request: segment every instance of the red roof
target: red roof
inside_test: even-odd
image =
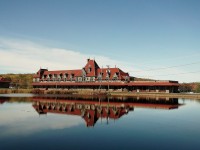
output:
[[[76,76],[78,74],[80,74],[81,70],[79,69],[75,70],[64,70],[50,71],[46,71],[45,70],[44,75],[47,75],[52,74],[50,75],[57,74],[57,75],[64,74],[62,75],[66,74],[71,75],[69,74],[74,74]]]
[[[108,68],[110,69],[106,68],[99,68],[97,71],[97,75],[100,75],[98,74],[103,73],[102,79],[105,80],[108,73],[109,71],[110,75],[110,79],[113,79],[114,75],[117,74],[118,74],[118,79],[120,79],[124,80],[126,76],[130,76],[129,75],[128,73],[124,73],[123,71],[118,68]]]
[[[46,75],[44,79],[48,78],[47,77],[47,75],[54,75],[54,74],[58,75],[63,74],[63,75],[67,74],[69,75],[74,74],[74,77],[79,77],[83,76],[84,72],[85,72],[86,77],[99,77],[97,76],[101,74],[99,73],[103,73],[102,79],[105,80],[107,76],[108,72],[109,74],[110,79],[113,79],[114,75],[118,74],[117,75],[117,78],[121,80],[125,80],[126,77],[130,75],[129,74],[124,72],[118,68],[99,68],[99,67],[95,60],[92,60],[88,59],[87,63],[83,69],[71,70],[65,70],[49,71],[46,69],[41,69],[32,77],[36,78],[40,78],[44,75]],[[68,77],[69,79],[69,76]]]
[[[73,74],[74,77],[82,77],[84,75],[87,77],[94,77],[99,78],[97,77],[102,77],[102,80],[106,80],[109,76],[109,80],[113,80],[115,76],[116,78],[116,80],[120,80],[122,81],[127,79],[128,82],[129,80],[129,74],[122,71],[121,69],[117,68],[100,68],[96,62],[97,61],[93,60],[88,59],[87,62],[87,63],[83,69],[69,70],[65,70],[49,71],[46,69],[40,69],[34,76],[34,78],[38,78],[46,80],[49,74],[50,75],[58,75],[62,74],[64,76],[65,74],[69,75],[65,78],[68,80],[70,80],[71,75]],[[142,81],[138,82],[134,81],[129,83],[113,82],[111,82],[108,84],[115,86],[119,85],[134,86],[179,86],[178,82],[166,81]],[[89,83],[71,82],[61,82],[57,83],[53,82],[42,82],[40,83],[33,83],[33,85],[53,85],[57,84],[62,85],[87,85],[100,85],[100,83],[98,82]],[[101,83],[101,85],[106,85],[109,83],[103,82],[105,83]],[[74,78],[72,79],[75,80]]]
[[[86,72],[88,77],[94,76],[93,77],[97,75],[97,71],[99,68],[99,67],[95,60],[92,60],[88,59],[88,61],[84,68]]]
[[[168,81],[163,82],[165,81],[161,82],[155,81],[153,82],[147,81],[133,82],[135,81],[131,82],[127,85],[130,86],[179,86],[179,84],[175,82],[171,82],[169,81],[167,82]]]

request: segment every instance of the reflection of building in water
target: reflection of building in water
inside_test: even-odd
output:
[[[85,121],[87,126],[94,126],[97,121],[99,118],[114,119],[118,119],[125,114],[126,114],[130,111],[132,111],[135,109],[134,108],[127,105],[114,105],[107,102],[108,103],[104,102],[102,103],[87,101],[70,101],[48,100],[42,101],[38,100],[37,102],[37,99],[33,105],[33,106],[35,109],[39,114],[54,113],[64,114],[73,115],[77,115],[82,117]]]
[[[151,103],[151,99],[148,104],[147,99],[131,99],[129,98],[123,101],[122,101],[118,99],[114,99],[110,98],[105,100],[100,100],[96,99],[90,100],[80,100],[76,99],[70,100],[62,97],[58,98],[48,98],[37,97],[33,98],[33,102],[34,100],[33,106],[38,113],[41,114],[54,113],[61,114],[74,115],[81,116],[85,121],[87,126],[94,126],[98,119],[106,118],[107,120],[110,119],[118,119],[129,112],[134,110],[134,107],[139,107],[157,109],[174,109],[178,108],[179,104],[177,99],[171,99],[167,100],[159,99]]]
[[[2,104],[7,100],[0,100],[0,104]]]
[[[0,97],[0,104],[2,104],[10,99],[7,97]]]

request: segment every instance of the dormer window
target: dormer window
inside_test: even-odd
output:
[[[106,80],[109,80],[109,76],[106,76]]]
[[[102,80],[102,76],[100,72],[97,78],[99,81]]]
[[[70,77],[71,82],[74,78],[74,74],[71,74]]]
[[[88,69],[88,73],[89,73],[93,70],[92,69],[90,66]]]
[[[118,78],[118,76],[116,72],[113,77],[113,80],[117,80]]]
[[[109,72],[108,74],[107,72],[106,77],[108,77],[109,79],[110,75]]]
[[[102,77],[102,75],[103,74],[99,73],[98,77]]]
[[[61,72],[60,76],[61,80],[63,78],[63,74]]]
[[[107,71],[106,69],[107,76],[110,77],[111,72],[110,72],[109,68]]]
[[[126,76],[125,79],[125,81],[129,81],[129,76]]]
[[[68,78],[68,73],[65,73],[64,77]]]

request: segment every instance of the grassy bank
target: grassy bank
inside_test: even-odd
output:
[[[0,94],[6,94],[19,93],[31,93],[34,91],[31,89],[0,89]]]
[[[76,95],[74,94],[79,95],[93,95],[97,93],[92,90],[72,90],[74,89],[68,90],[58,90],[60,89],[55,90],[57,89],[45,90],[36,89],[32,91],[32,93],[39,94],[53,94],[51,95],[56,94],[54,95],[62,94],[60,95],[67,94],[72,94]]]
[[[177,98],[185,98],[196,99],[200,99],[200,95],[199,93],[197,94],[181,93],[140,93],[124,92],[111,92],[111,94],[110,92],[111,96],[135,96],[148,97],[152,97],[153,98],[158,97],[162,97]]]
[[[99,94],[91,90],[62,90],[56,89],[49,90],[33,89],[0,89],[0,94],[4,94],[21,93],[25,93],[42,94],[50,94],[54,95],[63,94],[61,95],[68,94],[85,95],[92,95]],[[110,92],[110,95],[113,96],[133,96],[150,97],[161,97],[178,98],[187,98],[196,99],[200,99],[200,94],[196,94],[182,93],[142,93],[124,92]]]

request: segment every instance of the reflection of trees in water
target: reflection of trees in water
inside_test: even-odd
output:
[[[32,97],[0,97],[0,103],[2,101],[6,102],[4,101],[9,102],[19,102],[20,103],[21,102],[26,103],[27,102],[31,102],[32,101]]]
[[[199,104],[200,103],[200,99],[196,99],[195,102],[196,100]]]

